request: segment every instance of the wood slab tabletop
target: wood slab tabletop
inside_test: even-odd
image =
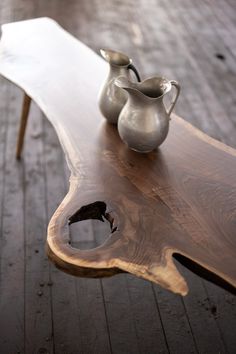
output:
[[[128,149],[119,137],[116,127],[107,123],[99,111],[97,101],[99,90],[108,73],[108,66],[97,54],[66,32],[53,20],[46,18],[40,18],[26,21],[7,24],[2,27],[2,36],[0,44],[0,73],[5,77],[23,89],[38,105],[55,128],[66,157],[71,174],[69,191],[54,214],[48,227],[47,244],[48,255],[59,268],[74,275],[92,277],[113,275],[122,271],[131,273],[159,284],[165,288],[183,295],[187,294],[188,288],[185,280],[174,264],[172,254],[179,254],[194,262],[236,288],[236,151],[204,134],[176,115],[172,115],[169,134],[166,140],[157,150],[147,154],[140,154]],[[102,246],[90,250],[80,250],[70,245],[69,223],[92,218],[108,220],[111,226],[111,234]]]

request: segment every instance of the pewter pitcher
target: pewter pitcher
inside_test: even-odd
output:
[[[118,129],[121,139],[132,149],[136,151],[146,153],[151,151],[163,143],[163,142],[167,136],[169,128],[170,115],[178,98],[180,90],[180,86],[176,81],[170,80],[170,81],[162,77],[155,77],[147,79],[139,83],[134,83],[130,81],[125,77],[121,77],[115,80],[115,83],[118,87],[124,89],[128,94],[128,99],[120,114],[118,122]],[[167,110],[165,107],[163,101],[164,96],[171,90],[172,86],[176,87],[176,92],[172,102]]]
[[[101,49],[100,52],[103,57],[110,65],[109,75],[104,83],[100,92],[98,101],[100,110],[104,117],[111,123],[116,124],[121,110],[126,102],[127,98],[127,93],[123,90],[122,90],[114,84],[115,79],[121,76],[131,79],[130,68],[134,72],[136,76],[138,81],[141,81],[137,70],[132,63],[132,60],[126,55],[117,51]]]

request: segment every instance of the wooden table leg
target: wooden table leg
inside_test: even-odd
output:
[[[31,98],[25,93],[24,92],[24,97],[22,109],[20,124],[18,135],[16,153],[16,158],[19,159],[20,159],[24,141],[25,132],[28,118],[31,100]]]

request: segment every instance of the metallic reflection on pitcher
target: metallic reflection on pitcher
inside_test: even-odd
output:
[[[100,92],[98,101],[100,110],[103,115],[109,123],[117,124],[118,119],[120,112],[124,106],[127,100],[127,92],[121,89],[114,84],[116,77],[123,76],[131,80],[130,69],[134,72],[138,81],[140,81],[140,77],[137,70],[133,64],[131,59],[126,55],[117,51],[101,49],[100,52],[104,59],[109,63],[110,67],[109,74]]]
[[[115,81],[116,86],[128,92],[128,99],[119,116],[118,125],[118,129],[121,139],[132,149],[139,152],[146,153],[152,151],[161,144],[167,136],[169,128],[170,115],[178,98],[180,91],[180,86],[175,80],[168,80],[163,77],[153,77],[145,80],[139,83],[134,83],[128,80],[127,77],[118,77]],[[170,106],[168,109],[164,107],[163,98],[171,89],[173,85],[176,89],[176,93]]]

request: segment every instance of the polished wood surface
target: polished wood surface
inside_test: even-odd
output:
[[[109,277],[93,279],[72,276],[56,268],[46,256],[44,246],[46,241],[48,221],[68,190],[69,172],[62,149],[54,129],[36,104],[32,101],[21,161],[15,159],[16,138],[18,131],[21,105],[23,100],[23,91],[0,75],[0,217],[2,222],[0,256],[1,265],[0,280],[0,351],[7,354],[20,352],[29,354],[44,351],[57,354],[74,353],[173,353],[235,353],[236,341],[235,331],[236,323],[236,296],[211,281],[206,280],[187,268],[174,258],[175,264],[188,283],[189,293],[184,297],[175,294],[154,283],[127,273]],[[182,92],[175,112],[209,135],[235,148],[236,144],[235,108],[234,95],[236,62],[233,53],[235,41],[236,25],[232,20],[236,10],[232,0],[222,3],[216,0],[164,0],[132,0],[108,1],[90,0],[85,2],[81,0],[42,0],[33,2],[29,0],[3,0],[0,5],[0,24],[43,16],[52,17],[68,31],[98,53],[100,47],[113,48],[129,54],[145,77],[161,73],[168,77],[178,79],[182,86]],[[87,220],[70,225],[71,244],[81,249],[88,249],[101,244],[109,231],[109,223],[96,220]],[[225,60],[217,59],[216,53],[222,54]]]
[[[235,230],[236,183],[235,179],[236,163],[236,151],[208,137],[177,116],[173,116],[170,133],[165,143],[156,151],[146,155],[141,155],[131,151],[121,142],[115,127],[106,123],[97,109],[97,99],[99,88],[107,73],[107,64],[88,48],[64,31],[53,20],[43,18],[3,26],[0,69],[1,74],[22,88],[42,109],[56,130],[65,153],[71,173],[70,182],[70,190],[50,221],[47,242],[49,255],[58,267],[72,274],[96,277],[125,271],[155,282],[176,293],[186,295],[188,287],[184,279],[177,270],[171,257],[175,253],[183,255],[222,278],[232,285],[236,287]],[[102,217],[110,222],[112,232],[104,244],[93,250],[81,250],[71,247],[68,222]]]

